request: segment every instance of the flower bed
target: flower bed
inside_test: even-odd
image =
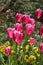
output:
[[[0,56],[2,64],[3,65],[16,65],[14,64],[19,65],[42,65],[43,61],[43,57],[42,59],[43,55],[43,24],[39,22],[35,22],[37,21],[29,15],[25,14],[17,13],[15,17],[16,21],[13,26],[14,27],[10,27],[6,28],[6,32],[5,33],[7,37],[7,41],[2,45],[0,47]],[[43,10],[39,8],[39,10],[38,8],[35,12],[35,16],[37,20],[38,18],[38,21],[43,14]]]

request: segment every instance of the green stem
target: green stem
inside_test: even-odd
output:
[[[10,56],[8,56],[8,60],[9,64],[10,65],[11,61],[10,63]]]

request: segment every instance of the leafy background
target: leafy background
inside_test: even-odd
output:
[[[43,17],[43,16],[39,19],[40,20],[36,19],[35,15],[35,11],[38,7],[39,8],[43,9],[43,0],[0,0],[0,46],[4,44],[4,42],[5,42],[10,39],[7,38],[6,32],[6,28],[11,27],[13,27],[13,23],[14,24],[16,20],[15,21],[15,16],[17,12],[19,13],[30,14],[31,17],[35,18],[36,22],[40,22],[42,21]],[[3,54],[2,57],[0,53],[0,60],[1,58],[0,63],[0,65],[3,59]],[[36,31],[38,27],[38,24],[40,27],[40,24],[38,23],[36,27]],[[37,39],[39,39],[38,36]],[[8,58],[6,57],[5,57],[6,59]],[[12,58],[13,58],[13,57],[12,56]],[[43,61],[42,62],[43,64]]]

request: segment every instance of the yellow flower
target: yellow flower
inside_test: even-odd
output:
[[[22,51],[24,50],[20,50],[20,53],[24,52]]]
[[[40,55],[41,54],[37,53],[37,56],[40,57]]]
[[[3,46],[1,46],[1,49],[5,47]]]
[[[28,55],[24,55],[24,60],[27,62],[29,62]]]
[[[29,61],[28,55],[24,55],[23,59],[27,62],[31,64],[30,59]]]
[[[29,49],[29,45],[26,45],[25,48],[27,51]]]
[[[8,40],[6,43],[5,41],[5,46],[9,46],[10,44],[10,42]]]
[[[34,55],[30,55],[29,58],[31,61],[32,59],[36,60],[36,57]]]
[[[35,53],[36,52],[37,54],[38,50],[38,47],[34,47],[33,49]]]
[[[3,52],[4,50],[4,45],[2,46],[0,46],[0,52]]]
[[[2,48],[1,50],[0,48],[0,52],[4,52],[4,48]]]
[[[11,50],[12,55],[14,53],[15,55],[15,51],[13,50]]]
[[[7,46],[3,45],[4,48],[7,48],[5,47]]]

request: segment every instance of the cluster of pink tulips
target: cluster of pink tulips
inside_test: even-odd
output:
[[[7,35],[8,37],[13,39],[16,43],[20,44],[22,41],[24,37],[24,34],[30,35],[34,32],[35,28],[35,21],[36,23],[35,19],[30,17],[30,15],[18,13],[16,15],[16,23],[14,24],[14,28],[7,28]],[[39,8],[39,10],[38,8],[35,12],[36,18],[38,18],[38,19],[42,16],[43,12],[43,10]],[[42,36],[43,32],[43,24],[41,27],[40,25],[39,32]],[[30,37],[30,42],[31,44],[35,43],[35,39],[32,37]],[[43,42],[41,42],[40,45],[40,51],[43,52]],[[10,53],[10,48],[8,46],[6,49],[6,54],[7,52],[9,56]],[[24,25],[24,26],[23,27],[23,25]]]
[[[24,34],[23,36],[24,33],[22,32],[26,32],[26,34],[31,35],[34,31],[35,28],[34,23],[35,25],[35,21],[32,17],[31,19],[30,16],[25,14],[23,15],[18,13],[16,14],[16,18],[17,22],[14,24],[14,28],[9,28],[7,29],[7,33],[10,38],[13,38],[14,41],[18,43],[20,43],[22,41]],[[25,24],[24,30],[23,28],[23,24]],[[23,23],[20,22],[21,20],[22,22]]]

